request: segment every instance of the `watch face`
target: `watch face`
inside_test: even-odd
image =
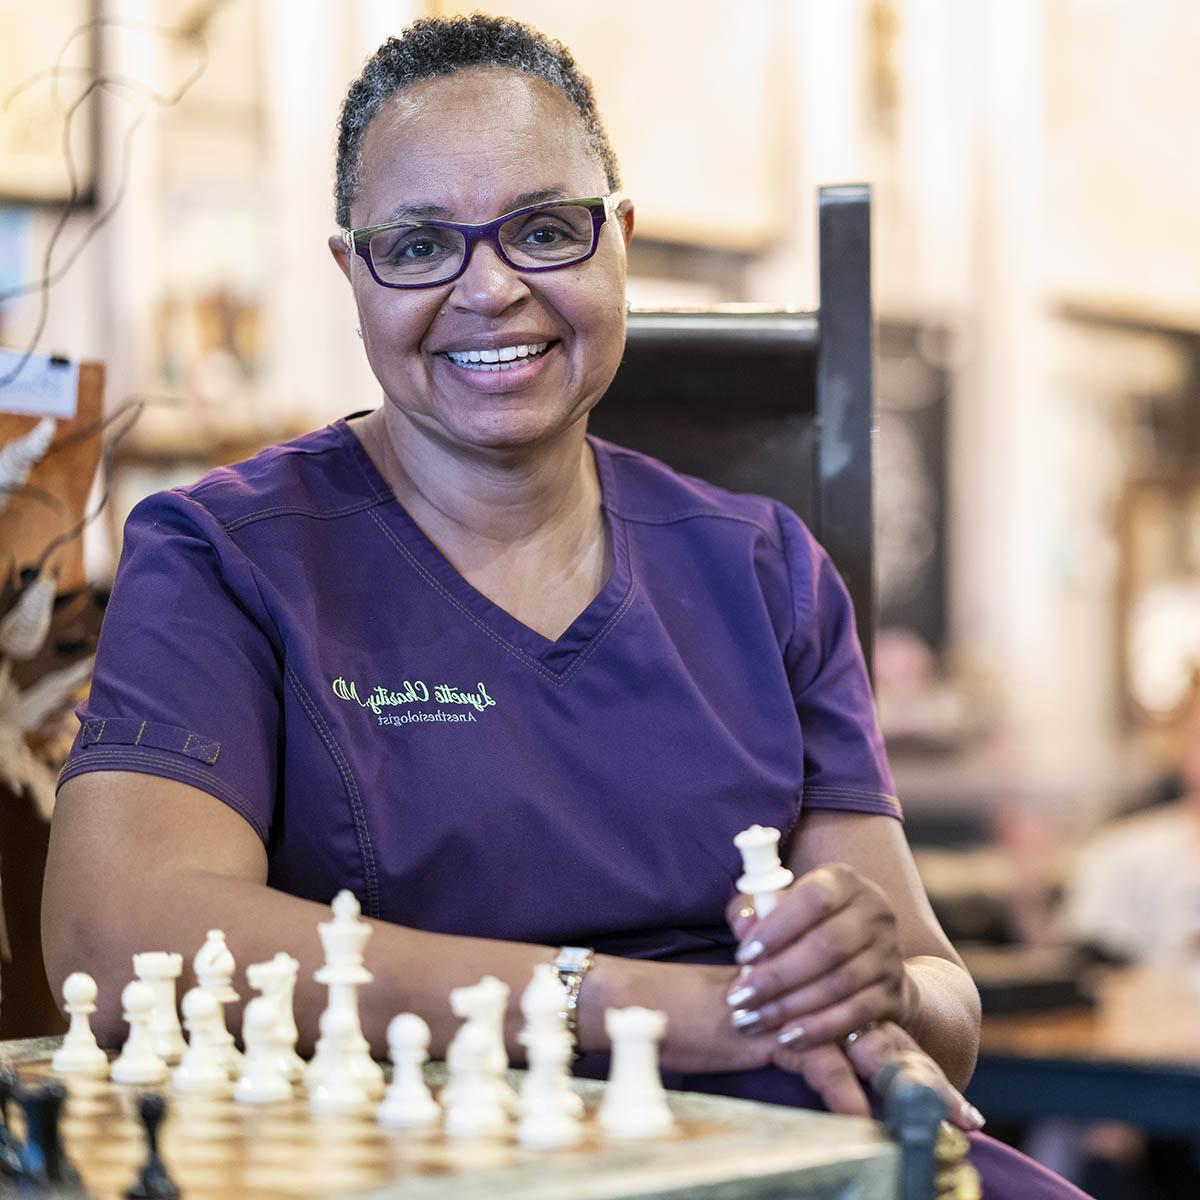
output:
[[[554,966],[561,970],[579,970],[585,967],[590,960],[592,953],[589,949],[576,947],[563,947]]]

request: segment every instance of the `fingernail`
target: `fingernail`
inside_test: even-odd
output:
[[[968,1101],[964,1100],[961,1109],[964,1120],[971,1124],[973,1128],[978,1129],[982,1128],[986,1122],[984,1116],[975,1106],[971,1105]]]
[[[761,1021],[761,1012],[754,1010],[738,1009],[731,1014],[731,1021],[734,1028],[740,1030],[748,1028]]]
[[[737,918],[742,921],[747,921],[753,918],[756,914],[754,907],[750,904],[740,908],[737,914]]]
[[[735,961],[740,964],[744,965],[754,961],[765,951],[765,947],[760,941],[755,940],[740,948],[735,955]]]
[[[729,992],[726,999],[729,1006],[733,1008],[739,1008],[743,1007],[756,996],[756,991],[755,987],[743,985],[735,988]]]
[[[805,1031],[803,1027],[796,1026],[784,1030],[779,1034],[777,1039],[780,1044],[786,1046],[801,1040],[805,1037]]]

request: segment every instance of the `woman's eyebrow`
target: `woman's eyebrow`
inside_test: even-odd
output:
[[[453,212],[445,206],[433,204],[400,204],[391,213],[385,221],[408,220],[453,220]],[[502,212],[508,212],[545,202],[570,198],[563,187],[552,187],[519,194],[510,198]]]

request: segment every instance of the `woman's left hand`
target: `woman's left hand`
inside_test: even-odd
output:
[[[727,917],[739,941],[737,959],[745,968],[726,997],[734,1026],[746,1034],[774,1033],[782,1044],[798,1048],[834,1043],[885,1020],[905,1027],[916,1005],[916,986],[905,968],[896,914],[885,893],[847,864],[828,864],[809,871],[780,893],[775,909],[763,918],[755,915],[750,897],[739,895],[728,906]]]

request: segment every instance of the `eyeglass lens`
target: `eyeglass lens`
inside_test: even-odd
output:
[[[585,258],[592,252],[595,230],[591,209],[581,205],[556,205],[520,214],[501,224],[497,234],[502,255],[517,269],[567,265]],[[403,284],[432,284],[455,275],[463,261],[467,241],[461,232],[433,225],[408,225],[376,232],[369,240],[369,252],[376,275],[384,282]]]

